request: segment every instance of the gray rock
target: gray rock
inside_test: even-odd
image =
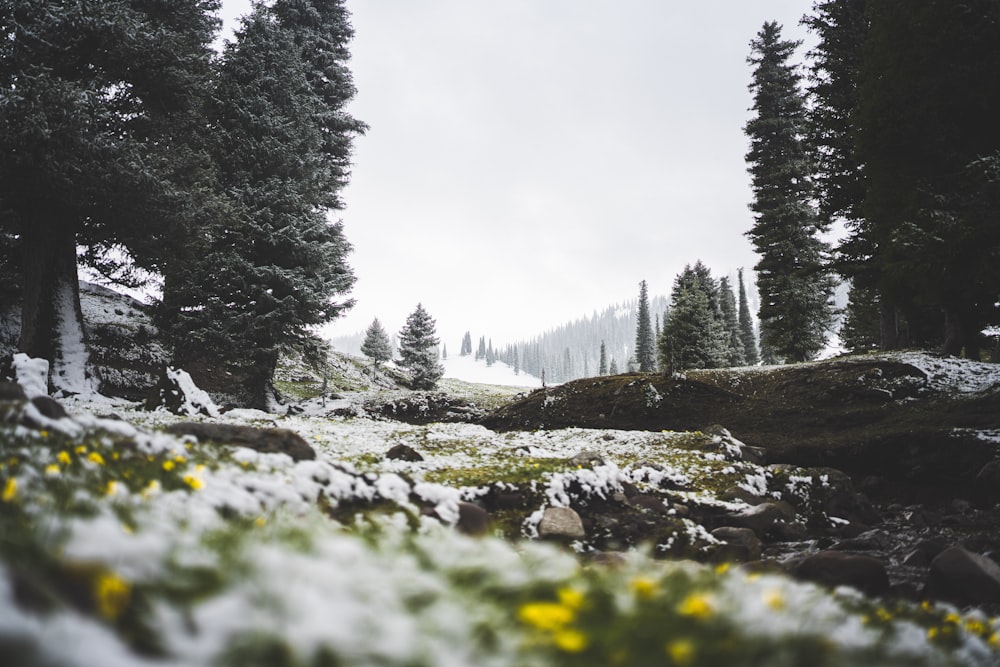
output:
[[[832,587],[843,586],[850,586],[870,596],[883,595],[889,591],[889,578],[884,564],[878,560],[869,556],[833,551],[822,551],[796,560],[790,567],[790,573],[797,579]]]
[[[597,452],[590,450],[583,450],[567,460],[570,466],[591,467],[603,465],[605,464],[604,458]]]
[[[289,455],[293,460],[311,460],[316,458],[315,450],[300,436],[291,430],[276,428],[258,428],[238,425],[191,422],[181,422],[165,427],[167,432],[177,435],[192,435],[202,442],[215,442],[220,444],[242,446],[264,453],[281,453]]]
[[[719,549],[715,557],[716,561],[734,561],[743,562],[759,560],[762,552],[762,542],[750,528],[730,527],[719,527],[711,532],[712,536],[726,543],[723,548]]]
[[[0,384],[0,401],[27,401],[27,396],[23,388],[15,382],[3,381]]]
[[[787,503],[781,501],[775,502],[768,501],[755,506],[751,506],[739,512],[728,514],[723,519],[723,525],[751,529],[758,537],[763,538],[775,532],[779,524],[790,524],[794,522],[796,517],[795,510]]]
[[[49,396],[36,396],[29,401],[33,404],[40,414],[49,419],[57,420],[67,417],[68,414],[61,404]]]
[[[984,556],[970,552],[960,547],[951,547],[942,552],[932,561],[924,591],[927,596],[961,605],[1000,602],[1000,565]]]
[[[573,509],[566,507],[549,507],[544,510],[542,518],[538,526],[539,536],[544,539],[569,540],[581,539],[586,536],[581,518]]]
[[[385,455],[385,459],[396,460],[401,460],[411,462],[419,462],[424,460],[423,456],[411,447],[404,444],[397,444],[388,450]]]
[[[488,512],[481,507],[472,503],[464,502],[460,502],[458,507],[459,513],[459,517],[456,525],[456,529],[463,534],[474,536],[480,536],[485,535],[489,532],[491,525],[491,518]]]
[[[634,508],[645,510],[661,514],[667,514],[670,508],[658,497],[644,494],[635,496],[631,498],[627,499],[627,503]]]

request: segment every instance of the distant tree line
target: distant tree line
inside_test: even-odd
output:
[[[762,258],[756,267],[761,298],[760,341],[781,360],[799,360],[814,355],[831,320],[829,298],[832,281],[837,275],[850,280],[851,288],[841,338],[850,349],[893,349],[909,346],[938,346],[946,354],[979,358],[985,328],[1000,322],[1000,124],[996,120],[1000,91],[1000,0],[832,0],[815,2],[803,22],[819,39],[807,58],[807,80],[790,60],[799,43],[782,40],[778,24],[766,23],[751,45],[755,115],[745,127],[752,144],[747,156],[754,192],[755,224],[749,235]],[[818,238],[835,220],[846,224],[848,236],[831,249]]]
[[[245,404],[267,408],[274,400],[272,381],[279,350],[288,346],[306,351],[319,345],[310,328],[333,319],[353,303],[343,297],[354,282],[341,224],[328,216],[343,206],[339,196],[348,180],[352,140],[366,128],[345,110],[355,91],[348,65],[351,28],[343,0],[279,0],[255,5],[221,55],[211,50],[220,26],[218,0],[105,0],[93,3],[68,3],[51,0],[11,0],[0,7],[0,307],[5,311],[21,302],[19,350],[51,361],[53,388],[79,392],[92,380],[68,376],[80,369],[67,361],[66,340],[82,334],[77,272],[79,262],[119,284],[140,285],[144,271],[163,278],[156,318],[175,359],[209,388],[236,394]]]

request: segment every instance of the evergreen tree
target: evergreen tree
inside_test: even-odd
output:
[[[996,222],[1000,164],[1000,127],[995,119],[1000,97],[995,81],[1000,77],[1000,8],[995,0],[961,3],[938,0],[882,0],[869,4],[869,27],[863,50],[858,84],[857,149],[865,180],[863,240],[872,251],[870,263],[876,276],[884,347],[901,346],[899,313],[905,317],[912,343],[944,329],[944,352],[978,358],[982,325],[995,321],[1000,247],[1000,226]],[[921,310],[926,303],[944,314],[929,320]]]
[[[204,368],[211,379],[232,378],[230,391],[243,393],[235,397],[254,407],[269,409],[273,404],[273,376],[281,346],[302,347],[312,338],[311,327],[331,321],[354,302],[341,299],[355,280],[345,258],[350,249],[340,222],[330,224],[327,213],[342,206],[339,195],[347,180],[352,137],[365,129],[343,109],[354,94],[345,46],[352,33],[343,3],[335,0],[276,0],[272,5],[257,4],[223,54],[213,108],[213,148],[223,189],[231,198],[232,214],[204,230],[204,248],[190,263],[173,272],[165,286],[164,310],[173,325],[178,361]]]
[[[514,375],[519,375],[521,370],[518,349],[514,346],[512,356],[512,366],[514,370]]]
[[[840,339],[845,348],[853,352],[858,352],[874,350],[879,348],[881,339],[880,314],[877,296],[873,290],[864,288],[857,284],[852,283],[850,289],[843,323],[840,330]]]
[[[752,365],[758,364],[760,360],[754,324],[749,305],[743,277],[743,270],[741,267],[738,271],[738,294],[739,306],[738,315],[740,335],[745,357],[745,363]]]
[[[619,371],[616,360],[612,357],[610,362],[609,369],[609,375],[618,375]]]
[[[668,374],[692,368],[715,368],[727,365],[729,338],[723,320],[718,287],[707,268],[699,260],[694,267],[688,265],[675,279],[669,314],[662,333],[659,350],[661,367]]]
[[[392,345],[388,335],[377,318],[375,318],[367,330],[361,349],[361,353],[373,360],[373,375],[375,370],[381,362],[389,361],[392,357]]]
[[[823,348],[833,316],[831,302],[833,284],[824,267],[827,249],[817,235],[823,227],[812,208],[813,189],[810,178],[813,166],[804,139],[806,128],[805,101],[799,87],[801,77],[789,60],[799,43],[782,40],[778,23],[766,22],[752,43],[748,62],[755,67],[750,88],[754,97],[754,116],[744,127],[752,145],[746,157],[752,179],[754,223],[748,235],[761,258],[756,266],[761,303],[759,314],[762,341],[780,357],[789,361],[804,361],[813,357]]]
[[[445,343],[442,347],[442,360],[447,360],[448,355],[447,352],[447,347]]]
[[[737,309],[736,298],[730,286],[728,277],[724,276],[719,280],[720,303],[722,318],[727,338],[726,351],[726,361],[728,366],[743,366],[746,362],[746,357],[740,331]]]
[[[605,343],[602,339],[600,347],[599,368],[599,375],[603,376],[607,375],[609,371],[608,366],[607,355]]]
[[[0,236],[8,242],[4,264],[11,268],[13,252],[20,255],[21,319],[19,350],[50,361],[52,385],[70,391],[85,391],[90,384],[70,355],[67,336],[84,340],[78,290],[77,247],[82,246],[92,258],[114,247],[145,268],[160,269],[178,224],[189,221],[200,208],[199,192],[185,186],[200,182],[206,158],[194,139],[211,79],[211,44],[218,27],[218,0],[179,0],[169,3],[152,3],[141,0],[106,0],[97,3],[61,2],[53,0],[8,0],[0,8]]]
[[[640,284],[638,308],[638,317],[635,347],[639,372],[655,372],[655,341],[653,333],[649,304],[647,285],[644,279]]]
[[[475,360],[485,359],[487,350],[485,337],[483,335],[480,339],[475,357]]]
[[[401,358],[400,365],[409,370],[412,375],[411,385],[415,389],[433,389],[444,372],[443,366],[438,362],[436,348],[440,341],[436,336],[436,322],[419,303],[414,312],[409,315],[404,326],[399,335],[399,351]]]
[[[467,331],[464,335],[462,341],[460,353],[460,356],[467,356],[472,354],[472,345],[471,334]]]
[[[492,344],[492,339],[490,339],[487,348],[485,356],[486,362],[488,367],[491,367],[495,363],[496,359],[494,350]]]

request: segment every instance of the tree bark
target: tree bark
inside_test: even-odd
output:
[[[885,294],[881,294],[879,301],[881,350],[894,350],[899,348],[899,338],[897,316],[895,305]]]
[[[41,222],[36,224],[26,225],[21,236],[22,262],[22,274],[24,282],[19,350],[32,357],[47,359],[50,364],[49,389],[78,393],[87,389],[86,354],[76,258],[76,235],[71,226],[60,222],[45,224]]]

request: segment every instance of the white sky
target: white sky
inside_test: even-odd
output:
[[[675,274],[699,258],[719,277],[744,266],[749,279],[756,257],[744,233],[752,223],[743,126],[749,116],[749,43],[766,19],[783,23],[785,38],[809,38],[797,22],[811,8],[811,0],[703,0],[693,3],[665,0],[347,0],[356,34],[351,49],[357,96],[350,111],[371,126],[367,135],[356,139],[351,183],[343,194],[345,233],[355,249],[349,259],[357,277],[355,309],[326,329],[329,336],[354,334],[378,317],[395,332],[420,301],[435,319],[443,341],[457,352],[463,332],[490,337],[496,345],[523,339],[638,295],[638,281],[647,279],[651,294],[669,294]],[[250,7],[248,0],[222,0],[227,28]]]

